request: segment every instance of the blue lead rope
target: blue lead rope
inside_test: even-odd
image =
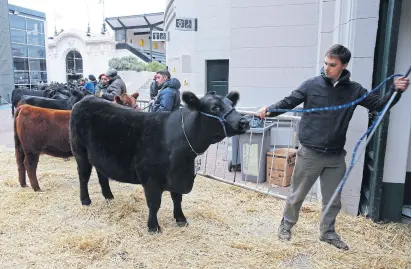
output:
[[[395,77],[400,76],[405,76],[401,74],[395,74],[388,77],[376,87],[372,90],[366,94],[359,98],[349,103],[336,106],[325,107],[306,109],[271,109],[267,111],[270,112],[294,112],[309,113],[317,111],[327,111],[344,109],[358,104],[366,98],[377,90],[389,80]]]

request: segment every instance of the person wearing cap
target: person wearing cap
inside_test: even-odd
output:
[[[116,95],[120,95],[127,92],[126,90],[126,86],[124,82],[118,74],[116,69],[111,68],[106,72],[105,76],[108,78],[108,86],[106,91],[102,94],[102,98],[107,99],[105,100],[113,101]]]
[[[95,93],[96,79],[94,75],[91,74],[88,76],[89,80],[83,87],[83,89],[87,90],[88,91],[92,94],[94,94]]]

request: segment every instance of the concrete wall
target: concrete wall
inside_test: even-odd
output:
[[[242,0],[231,0],[230,57],[230,90],[239,91],[241,98],[238,106],[255,106],[270,105],[288,95],[305,80],[316,75],[315,64],[316,46],[317,40],[318,0],[273,1],[263,0],[252,1]],[[254,16],[251,14],[259,14]]]
[[[10,103],[11,93],[14,88],[14,82],[13,63],[11,51],[10,34],[9,22],[8,1],[6,0],[0,0],[0,55],[0,95],[8,102]],[[5,101],[1,100],[0,103],[1,104]]]
[[[109,36],[87,37],[83,32],[76,30],[67,30],[53,40],[48,40],[47,68],[48,70],[49,81],[67,82],[66,71],[66,57],[69,51],[76,50],[81,54],[83,61],[83,77],[86,77],[90,74],[94,74],[96,77],[100,74],[106,72],[109,67],[109,60],[115,56],[115,43],[113,38]]]
[[[390,119],[386,149],[383,182],[392,183],[405,183],[405,174],[408,167],[410,172],[410,141],[411,119],[411,97],[410,86],[407,91],[403,93],[401,98],[397,105],[392,108],[390,112]],[[395,73],[405,73],[411,64],[411,2],[404,0],[402,6],[400,25],[399,32],[395,68]]]

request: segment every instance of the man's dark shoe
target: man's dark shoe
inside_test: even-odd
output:
[[[286,228],[284,224],[282,223],[281,223],[278,230],[278,238],[283,241],[289,241],[291,238],[291,231],[287,229]]]
[[[334,246],[339,249],[345,250],[349,250],[349,248],[347,244],[341,240],[339,239],[327,239],[320,237],[320,240],[324,242],[328,243]]]

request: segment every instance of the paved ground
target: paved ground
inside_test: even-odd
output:
[[[7,150],[14,150],[13,123],[13,118],[12,118],[10,105],[0,105],[0,146],[2,146]]]

